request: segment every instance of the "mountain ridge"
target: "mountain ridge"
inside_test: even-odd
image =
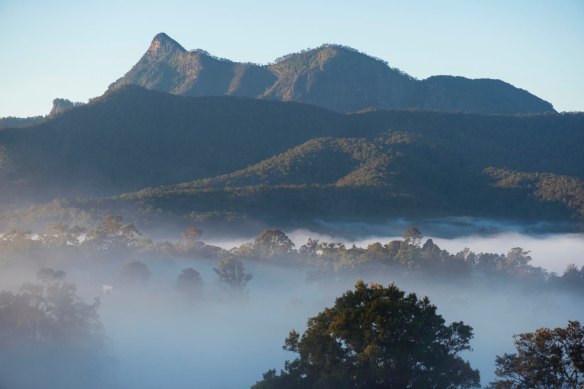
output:
[[[392,67],[385,61],[345,46],[333,44],[326,44],[316,48],[285,55],[266,65],[236,62],[216,57],[201,49],[188,51],[165,33],[159,33],[153,39],[148,49],[136,64],[122,77],[111,84],[109,90],[128,84],[134,84],[150,89],[186,96],[231,95],[263,99],[303,102],[344,113],[373,108],[390,109],[406,109],[493,114],[509,114],[555,112],[551,104],[526,91],[499,80],[485,79],[469,79],[457,76],[433,76],[423,80],[417,80],[401,70]]]
[[[25,206],[54,199],[89,199],[77,203],[94,210],[112,205],[107,212],[128,207],[133,209],[144,207],[143,212],[174,212],[183,218],[199,214],[242,214],[249,218],[280,217],[284,220],[298,216],[304,218],[335,217],[344,213],[352,219],[399,216],[502,216],[570,220],[570,210],[581,198],[580,180],[584,179],[584,157],[579,147],[584,141],[584,114],[490,115],[398,110],[377,110],[360,113],[342,114],[309,104],[233,96],[187,97],[149,90],[132,84],[110,91],[84,105],[73,107],[34,126],[0,130],[0,206]],[[549,193],[549,188],[532,195],[529,187],[516,189],[496,186],[485,170],[490,167],[519,172],[543,172],[556,175],[537,178],[548,188],[551,182],[561,182],[569,195]]]

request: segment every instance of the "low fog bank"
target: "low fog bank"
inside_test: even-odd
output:
[[[471,342],[474,350],[465,354],[473,367],[480,369],[483,384],[493,380],[495,356],[513,350],[513,334],[545,326],[565,326],[568,320],[584,320],[584,313],[578,308],[578,300],[564,295],[526,296],[512,290],[492,290],[488,288],[472,290],[461,287],[445,288],[439,285],[397,279],[386,274],[374,276],[365,274],[342,278],[326,284],[307,284],[304,271],[262,266],[258,267],[248,263],[248,268],[254,276],[245,300],[227,301],[213,282],[209,282],[206,300],[192,306],[187,306],[166,300],[156,293],[143,292],[140,296],[118,298],[114,293],[105,299],[102,312],[105,324],[113,340],[118,374],[122,387],[153,389],[162,387],[193,388],[247,388],[261,378],[261,374],[270,368],[282,368],[285,360],[293,359],[294,355],[280,349],[290,329],[304,331],[306,320],[334,303],[335,298],[353,287],[357,278],[384,284],[395,282],[400,288],[421,295],[428,295],[448,322],[462,320],[474,328],[476,338]],[[208,268],[200,267],[200,271],[212,278]]]
[[[541,267],[550,272],[563,273],[569,264],[574,264],[579,268],[584,266],[584,233],[529,234],[516,231],[499,232],[488,234],[478,234],[458,235],[453,238],[445,238],[442,234],[432,235],[423,230],[427,238],[431,239],[443,249],[455,254],[468,247],[475,252],[508,253],[513,247],[520,247],[530,252],[533,266]],[[284,231],[297,247],[301,247],[310,238],[325,242],[337,242],[349,247],[353,245],[364,248],[376,242],[386,243],[392,241],[402,239],[401,233],[407,226],[398,232],[392,230],[389,234],[376,233],[366,236],[362,236],[357,239],[351,239],[339,234],[320,233],[306,229],[297,229],[289,231]],[[227,250],[240,246],[254,238],[245,237],[233,238],[209,239],[208,243],[215,245]]]
[[[457,275],[454,266],[465,265],[466,257],[451,256],[416,235],[375,250],[373,243],[401,240],[402,231],[373,234],[355,239],[298,229],[286,233],[298,249],[284,248],[288,237],[275,230],[260,234],[253,243],[249,237],[213,240],[196,228],[186,229],[175,242],[153,241],[120,218],[108,217],[95,229],[84,230],[64,225],[53,226],[45,233],[11,232],[0,239],[0,289],[9,291],[0,296],[0,309],[8,305],[24,282],[34,282],[39,269],[51,268],[65,271],[67,281],[76,285],[76,289],[63,288],[80,312],[96,311],[103,325],[104,345],[100,350],[100,364],[83,385],[65,384],[65,379],[83,379],[63,374],[43,372],[44,382],[20,386],[11,384],[30,375],[30,362],[19,353],[2,356],[17,367],[2,372],[13,376],[13,382],[0,374],[0,388],[10,382],[10,389],[70,387],[135,389],[182,388],[232,389],[249,388],[269,369],[279,369],[296,356],[281,349],[289,330],[304,331],[307,319],[335,303],[335,299],[354,286],[357,280],[385,285],[394,282],[400,289],[428,297],[448,322],[463,321],[474,328],[473,351],[463,353],[473,368],[480,369],[482,385],[494,380],[495,356],[513,351],[513,334],[532,331],[541,327],[564,327],[570,319],[584,321],[581,299],[583,270],[573,272],[578,278],[575,284],[546,284],[547,276],[524,263],[525,253],[519,251],[519,258],[497,257],[501,270],[492,274],[467,270]],[[560,273],[566,268],[560,261],[583,264],[580,253],[584,252],[584,237],[576,234],[531,235],[514,231],[499,234],[469,235],[454,239],[435,237],[433,242],[454,254],[466,247],[478,252],[505,253],[518,246],[531,251],[532,263]],[[239,278],[236,283],[226,282],[225,269],[233,269]],[[48,357],[40,352],[26,354],[31,362]],[[317,239],[324,243],[310,251],[307,238]],[[342,242],[348,247],[330,246],[323,242]],[[207,243],[219,244],[230,251],[221,250]],[[63,350],[63,362],[73,358]],[[69,370],[81,371],[73,361]],[[353,242],[364,250],[350,249]],[[6,325],[6,317],[0,316],[0,324]],[[431,253],[432,261],[426,262],[426,253]],[[73,291],[81,300],[73,299]],[[97,296],[99,304],[92,303]]]
[[[562,273],[570,263],[580,267],[584,266],[584,234],[570,233],[566,234],[527,235],[514,232],[486,236],[473,235],[454,239],[444,239],[438,238],[434,239],[437,244],[448,251],[456,252],[465,247],[471,247],[474,251],[487,252],[491,251],[506,252],[514,247],[521,247],[530,251],[533,266],[539,266],[551,272]]]
[[[342,223],[322,220],[316,221],[309,229],[322,234],[342,237],[346,239],[359,241],[372,236],[399,236],[408,226],[415,226],[430,236],[452,239],[470,235],[484,236],[509,232],[514,232],[527,235],[532,235],[566,233],[576,233],[582,231],[582,226],[576,223],[525,222],[515,220],[457,216],[425,219],[410,219],[400,218],[390,219],[382,223],[356,222]]]
[[[238,220],[233,222],[205,220],[194,222],[204,231],[203,239],[208,243],[230,248],[253,239],[260,230],[276,228],[286,232],[301,231],[306,231],[306,236],[317,237],[332,237],[334,241],[351,242],[367,241],[372,238],[399,237],[405,229],[411,226],[417,226],[426,236],[447,239],[471,236],[488,236],[511,232],[529,236],[541,236],[561,234],[575,234],[584,232],[582,224],[572,223],[561,223],[539,222],[524,223],[517,221],[501,219],[502,220],[474,217],[444,217],[446,218],[424,219],[391,218],[381,222],[359,221],[343,222],[319,219],[300,223],[295,221],[277,222],[273,224],[250,219]],[[136,225],[147,234],[158,239],[172,239],[185,227],[183,219],[180,224],[175,220],[162,224],[137,221]],[[230,242],[236,243],[230,246]]]
[[[187,261],[183,259],[151,258],[144,261],[151,274],[148,280],[139,284],[130,285],[119,276],[121,264],[112,263],[67,269],[69,279],[77,285],[79,294],[87,301],[98,295],[101,300],[99,311],[108,339],[108,349],[114,361],[107,374],[112,383],[111,387],[127,389],[189,388],[230,389],[247,388],[260,379],[262,374],[270,368],[282,368],[285,360],[294,359],[294,355],[280,349],[290,329],[304,331],[307,319],[334,303],[336,297],[353,287],[357,279],[386,285],[393,282],[406,291],[428,296],[448,322],[461,320],[474,327],[473,351],[463,354],[480,371],[483,385],[494,379],[494,356],[513,350],[513,334],[546,326],[550,327],[565,326],[568,320],[584,320],[580,297],[568,294],[531,292],[509,286],[473,285],[419,280],[407,275],[392,275],[384,268],[341,275],[315,282],[307,282],[308,268],[294,268],[251,261],[244,262],[246,271],[253,275],[243,294],[235,295],[221,286],[213,269],[218,263],[214,260]],[[202,288],[194,301],[186,301],[175,289],[176,276],[186,267],[193,267],[199,272],[203,281]],[[32,278],[34,274],[27,272],[21,278]],[[112,287],[104,292],[104,284]],[[46,388],[56,387],[48,382]]]

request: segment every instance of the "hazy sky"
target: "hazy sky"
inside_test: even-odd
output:
[[[111,82],[122,76],[141,56],[156,33],[164,31],[188,49],[202,48],[215,55],[239,61],[267,63],[284,54],[326,43],[344,44],[385,60],[418,79],[442,73],[476,78],[483,77],[502,79],[550,101],[558,111],[584,111],[584,0],[526,1],[426,1],[264,0],[167,1],[109,0],[92,1],[74,0],[0,0],[0,116],[28,116],[48,113],[53,98],[62,97],[81,102],[102,94]]]

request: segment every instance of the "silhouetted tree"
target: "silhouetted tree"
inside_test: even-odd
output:
[[[93,304],[85,304],[76,294],[76,287],[65,280],[65,272],[51,269],[41,269],[37,275],[38,283],[24,283],[16,294],[5,290],[0,293],[0,386],[13,388],[40,387],[49,384],[53,387],[69,388],[82,387],[90,388],[99,387],[99,376],[106,358],[105,339],[101,322],[97,313],[99,302],[97,298]]]
[[[404,231],[403,236],[405,243],[408,244],[413,245],[417,247],[420,246],[421,242],[423,238],[423,235],[419,229],[415,227],[409,227]]]
[[[253,389],[330,388],[346,389],[417,388],[470,388],[479,386],[479,373],[458,355],[462,351],[470,349],[469,342],[472,337],[472,328],[459,321],[448,326],[427,298],[419,300],[414,293],[407,295],[394,285],[384,287],[377,285],[369,286],[360,280],[353,291],[349,291],[337,299],[334,306],[309,319],[306,331],[301,335],[295,331],[290,332],[283,349],[300,354],[298,358],[285,364],[285,370],[278,375],[273,369],[266,373],[263,380],[254,385]]]
[[[496,389],[525,389],[529,388],[554,389],[572,388],[577,389],[584,387],[584,327],[577,321],[569,321],[567,327],[553,329],[541,328],[532,333],[524,333],[514,336],[516,353],[496,357],[496,375],[501,378],[489,386]]]
[[[175,286],[176,290],[188,300],[190,301],[195,299],[200,293],[203,285],[203,281],[199,272],[192,268],[186,268],[178,275]]]
[[[213,269],[218,276],[221,283],[226,286],[231,292],[242,293],[247,283],[254,277],[250,274],[245,272],[244,266],[242,262],[234,257],[229,256],[221,259],[218,263],[217,267]]]
[[[124,283],[130,285],[144,284],[150,279],[151,274],[147,266],[143,263],[139,261],[131,261],[123,266],[121,272],[121,276]]]

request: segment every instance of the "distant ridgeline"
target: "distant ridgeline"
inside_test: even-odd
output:
[[[488,115],[418,111],[371,111],[354,114],[340,114],[311,105],[235,97],[184,97],[148,90],[135,86],[124,86],[111,91],[85,105],[75,106],[36,125],[0,131],[0,204],[22,206],[54,199],[109,197],[101,200],[69,201],[66,206],[84,210],[132,208],[147,213],[195,217],[202,215],[234,215],[268,222],[322,218],[360,220],[405,217],[475,216],[540,221],[563,221],[580,220],[584,214],[584,152],[584,114]]]
[[[555,112],[551,104],[525,91],[499,80],[487,79],[472,79],[450,76],[435,76],[422,80],[418,80],[376,58],[369,56],[351,48],[338,45],[324,45],[318,48],[286,55],[267,65],[234,62],[215,57],[203,50],[188,51],[164,33],[155,36],[148,50],[127,74],[112,84],[110,90],[130,84],[179,95],[190,96],[217,96],[226,95],[308,103],[341,112],[354,112],[366,109],[405,109],[492,114],[514,114]]]

